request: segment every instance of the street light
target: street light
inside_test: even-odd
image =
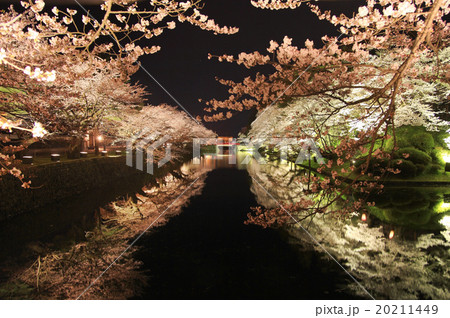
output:
[[[98,141],[101,142],[103,141],[103,150],[106,151],[106,146],[104,137],[101,135],[100,134],[97,138]]]
[[[97,135],[96,137],[96,131],[94,134],[95,137],[94,138],[95,145],[94,143],[95,153],[95,155],[98,156],[100,151],[99,150],[99,143],[103,140],[103,136],[101,135]]]

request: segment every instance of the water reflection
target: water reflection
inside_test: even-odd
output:
[[[249,188],[247,171],[235,169],[239,166],[228,163],[228,158],[215,159],[215,163],[207,156],[196,165],[192,164],[184,166],[182,170],[226,167],[226,169],[216,169],[208,174],[201,196],[192,199],[179,215],[173,218],[163,227],[155,229],[138,243],[140,248],[136,255],[136,259],[144,264],[142,269],[150,273],[148,287],[140,297],[147,299],[354,299],[354,295],[342,290],[342,286],[348,285],[349,277],[331,261],[321,259],[321,253],[317,253],[313,250],[301,251],[287,241],[282,232],[253,225],[244,224],[251,207],[256,206],[255,197]]]
[[[232,168],[236,168],[240,170],[244,170],[253,165],[254,159],[252,159],[251,154],[243,152],[238,152],[232,153],[225,151],[221,154],[207,154],[203,155],[199,158],[195,158],[191,161],[185,165],[185,167],[207,169]]]
[[[443,230],[445,226],[444,218],[450,214],[450,202],[447,202],[450,192],[450,188],[430,188],[426,187],[418,188],[390,188],[388,187],[380,194],[373,195],[368,199],[375,202],[375,207],[371,207],[371,213],[379,219],[387,223],[399,225],[409,228],[424,230]]]
[[[371,198],[376,204],[370,215],[366,215],[363,222],[357,210],[351,219],[339,219],[332,215],[321,215],[304,220],[302,224],[320,244],[350,270],[352,274],[376,299],[450,299],[449,250],[450,246],[450,228],[448,223],[450,212],[449,196],[450,188],[386,188],[384,192]],[[257,184],[250,186],[257,199],[258,203],[266,207],[278,206],[277,202],[292,203],[297,201],[304,195],[302,187],[297,181],[299,173],[286,164],[274,163],[261,165],[254,162],[248,168],[248,173],[270,192],[271,196]],[[287,229],[292,243],[299,242],[311,242],[311,238],[297,225]],[[356,285],[348,286],[357,294],[364,296],[364,291]],[[323,250],[314,244],[310,244],[310,249]]]
[[[321,245],[344,265],[359,282],[377,299],[413,299],[417,298],[444,299],[450,298],[449,250],[450,246],[450,189],[444,188],[387,188],[382,194],[371,196],[376,206],[362,219],[357,210],[351,219],[339,219],[331,215],[322,215],[306,220],[302,224]],[[217,170],[215,176],[217,183],[208,186],[210,199],[204,194],[193,201],[198,205],[190,206],[191,213],[195,214],[201,212],[200,206],[207,205],[203,218],[188,218],[189,213],[179,218],[193,223],[178,223],[180,231],[190,229],[187,238],[179,237],[179,233],[160,229],[163,244],[154,247],[163,251],[165,256],[174,257],[173,249],[166,249],[166,237],[173,237],[174,243],[198,242],[187,239],[207,234],[215,237],[217,233],[233,237],[224,241],[222,236],[217,236],[218,243],[223,244],[223,254],[218,253],[217,244],[210,247],[205,268],[211,269],[217,263],[222,264],[223,255],[233,255],[239,250],[243,259],[251,250],[256,260],[261,254],[248,247],[248,227],[244,226],[241,218],[230,217],[230,211],[239,211],[239,217],[245,217],[249,204],[256,204],[241,187],[248,189],[245,176]],[[222,168],[233,168],[244,170],[262,186],[252,182],[250,188],[258,204],[267,207],[276,207],[278,202],[295,203],[304,196],[304,187],[299,181],[299,175],[303,173],[290,164],[279,162],[260,164],[246,152],[237,152],[236,154],[206,155],[183,165],[179,170],[185,175]],[[293,260],[290,269],[300,280],[330,260],[322,249],[311,243],[309,235],[297,225],[285,229],[290,246],[295,247],[301,256],[303,263],[308,263],[308,257],[315,259],[311,266],[305,266],[305,271],[296,268]],[[185,248],[183,254],[177,255],[179,262],[173,265],[175,273],[184,263],[194,247],[203,254],[202,246],[194,245]],[[344,292],[363,297],[367,297],[358,285],[348,285]],[[230,222],[246,239],[239,240],[224,222]],[[160,254],[150,253],[158,265],[165,269],[169,265],[161,261]],[[221,200],[220,207],[225,207],[219,223],[215,206]],[[95,215],[81,221],[92,227],[95,222]],[[256,234],[251,238],[261,247],[259,230],[253,229]],[[45,224],[49,222],[36,223],[37,219],[30,216],[30,221],[24,225],[24,233],[31,223]],[[154,191],[154,196],[163,201],[157,186],[147,190]],[[96,206],[103,204],[84,196],[85,201]],[[38,234],[33,234],[34,239],[42,239],[41,234],[49,232],[46,228]],[[195,263],[191,268],[193,275],[197,273],[199,264]],[[229,266],[224,266],[223,273],[228,273],[234,262]],[[244,279],[236,282],[235,289],[240,288]],[[71,223],[67,215],[60,215],[64,221]],[[78,205],[78,210],[93,211]],[[272,234],[263,234],[271,239],[266,243],[272,242]],[[222,185],[224,178],[228,178],[229,184]],[[4,232],[5,241],[7,236],[12,236],[11,232]],[[247,264],[256,264],[251,257]],[[261,249],[267,252],[265,241]],[[321,284],[331,284],[326,278]],[[226,191],[233,192],[224,199]],[[27,237],[20,245],[33,238]],[[199,241],[210,242],[210,237]],[[273,250],[279,249],[279,245],[274,244]],[[254,268],[245,264],[245,270]],[[239,187],[229,186],[241,182]],[[206,282],[213,281],[208,275]],[[255,281],[261,280],[259,273]],[[334,275],[330,270],[327,277]],[[158,277],[165,284],[167,280]],[[178,202],[181,207],[186,202]],[[69,207],[66,203],[61,209]],[[150,272],[156,268],[149,267]],[[271,256],[267,259],[277,259]],[[226,277],[225,282],[231,281]]]
[[[99,208],[104,206],[120,197],[132,196],[136,193],[140,192],[143,186],[147,184],[146,178],[137,176],[124,180],[120,180],[116,183],[111,183],[108,188],[99,189],[95,189],[78,196],[55,202],[51,205],[26,213],[17,216],[6,221],[0,222],[0,259],[19,256],[23,249],[27,253],[28,248],[36,249],[40,242],[51,243],[58,247],[82,240],[85,236],[85,232],[95,227],[99,221]]]
[[[89,284],[117,258],[129,248],[129,242],[149,226],[157,227],[179,213],[191,198],[197,196],[204,186],[205,170],[180,173],[178,164],[164,174],[160,171],[161,178],[154,178],[144,174],[136,178],[122,179],[101,189],[60,202],[29,214],[24,214],[0,224],[0,237],[3,243],[0,247],[0,299],[76,299]],[[120,299],[134,296],[141,287],[146,278],[139,269],[139,265],[129,254],[125,254],[120,261],[119,269],[109,272],[107,280],[100,280],[84,295],[84,299]]]

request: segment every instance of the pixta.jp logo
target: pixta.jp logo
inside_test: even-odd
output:
[[[171,145],[169,142],[170,136],[166,135],[162,136],[153,132],[145,130],[127,140],[126,155],[126,164],[131,167],[135,166],[138,170],[153,174],[154,170],[155,152],[160,147],[165,149],[165,156],[157,162],[158,169],[171,160]]]
[[[261,141],[246,139],[236,139],[231,137],[226,139],[222,138],[194,138],[193,143],[193,155],[194,163],[199,164],[202,151],[202,147],[207,146],[215,145],[217,150],[213,153],[208,153],[203,155],[217,156],[224,155],[226,149],[226,155],[228,155],[229,164],[236,164],[237,157],[237,153],[244,150],[248,154],[240,159],[239,165],[245,165],[250,163],[252,159],[256,160],[259,164],[265,164],[266,160],[259,151],[261,149],[278,149],[279,159],[282,160],[295,159],[295,164],[301,164],[306,161],[313,159],[319,163],[325,163],[319,149],[313,139],[285,138],[269,138]]]

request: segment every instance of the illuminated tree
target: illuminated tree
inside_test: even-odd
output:
[[[342,31],[341,37],[322,37],[325,44],[322,48],[314,48],[314,42],[307,40],[303,49],[292,46],[292,39],[285,37],[281,45],[272,40],[268,49],[269,55],[258,53],[242,53],[235,57],[227,55],[218,56],[219,61],[235,62],[249,68],[259,65],[271,65],[275,71],[268,76],[259,74],[240,83],[224,80],[220,81],[230,87],[230,98],[224,101],[211,100],[211,111],[223,108],[240,111],[254,107],[262,109],[272,104],[280,96],[279,103],[286,103],[296,97],[320,96],[334,99],[342,103],[342,108],[365,103],[372,106],[372,110],[386,106],[382,112],[384,116],[391,113],[390,104],[394,107],[398,93],[406,89],[401,83],[404,78],[414,78],[443,81],[448,84],[448,64],[430,63],[424,68],[416,69],[419,56],[435,56],[445,47],[448,40],[448,29],[443,17],[448,11],[448,3],[444,1],[402,1],[369,1],[367,6],[359,8],[358,12],[353,18],[331,16],[330,12],[322,13],[316,6],[308,4],[320,19],[327,19]],[[390,60],[381,65],[377,65],[376,54],[388,55]],[[362,90],[367,92],[355,100],[351,90]],[[259,1],[264,4],[269,1]]]
[[[194,138],[215,138],[216,134],[188,116],[186,113],[178,110],[174,106],[164,105],[154,106],[148,105],[127,112],[121,115],[122,119],[117,125],[115,134],[118,140],[134,140],[138,141],[143,139],[147,140],[145,146],[150,146],[150,144],[160,139],[166,138],[166,142],[171,144],[172,159],[179,159],[188,153],[192,150],[192,143]],[[164,155],[164,151],[157,148],[155,156]]]
[[[8,45],[2,45],[0,52],[0,61],[4,64],[16,69],[25,71],[27,67],[34,68],[35,64],[28,62],[27,59],[44,54],[48,56],[53,52],[65,54],[74,51],[95,54],[109,54],[116,67],[125,71],[137,61],[138,57],[144,54],[153,54],[160,50],[160,46],[140,46],[138,41],[162,35],[164,29],[175,29],[177,21],[181,23],[186,22],[205,30],[211,31],[217,34],[233,34],[239,30],[234,27],[221,27],[199,11],[202,6],[200,1],[151,1],[105,0],[100,7],[104,14],[100,19],[96,19],[88,12],[81,12],[71,9],[62,10],[54,6],[50,13],[43,11],[45,4],[43,0],[30,0],[20,2],[26,11],[18,13],[11,8],[3,17],[0,25],[2,34],[18,41],[25,40],[31,43],[30,50],[18,55],[11,46],[11,39],[4,40]],[[26,71],[33,78],[48,79],[54,79],[55,73],[51,71],[44,72],[39,69]],[[43,42],[50,45],[52,51],[43,52],[39,45]]]
[[[149,43],[148,39],[161,35],[165,29],[174,29],[177,23],[187,22],[199,28],[219,34],[231,34],[237,32],[237,28],[217,25],[214,21],[200,12],[202,6],[200,1],[148,1],[144,2],[121,0],[105,0],[101,6],[104,13],[100,20],[95,19],[90,13],[69,9],[54,8],[49,12],[44,11],[45,4],[43,0],[30,0],[20,2],[23,8],[21,12],[16,11],[11,7],[8,11],[0,13],[0,64],[2,71],[0,78],[0,112],[3,128],[12,129],[30,129],[34,126],[43,127],[50,132],[66,133],[79,136],[92,127],[103,123],[102,119],[108,111],[116,112],[118,104],[137,103],[141,97],[142,88],[127,84],[129,78],[138,68],[137,59],[144,54],[153,54],[160,50],[159,46],[141,46],[144,42]],[[9,172],[18,174],[9,168],[12,164],[11,147],[2,148],[2,169],[0,175]],[[89,70],[83,73],[79,73],[79,68],[88,65]],[[119,85],[118,90],[113,90],[106,85]]]
[[[281,44],[271,40],[267,54],[258,52],[250,53],[241,53],[237,56],[223,55],[209,55],[219,60],[238,64],[250,68],[266,65],[273,67],[272,73],[259,73],[240,82],[220,79],[220,83],[229,87],[229,97],[225,100],[210,100],[206,109],[213,114],[204,117],[206,121],[227,119],[237,112],[255,108],[260,112],[253,125],[256,130],[250,132],[250,136],[268,139],[272,137],[295,137],[301,140],[314,140],[328,160],[324,164],[314,167],[314,173],[303,180],[308,186],[307,191],[320,192],[322,205],[313,205],[317,212],[323,211],[337,200],[347,197],[353,189],[366,193],[380,188],[377,184],[385,173],[398,173],[401,161],[386,165],[381,176],[375,176],[369,169],[372,163],[391,160],[392,152],[385,151],[387,140],[393,138],[395,146],[397,125],[408,124],[423,125],[433,129],[445,123],[439,118],[428,102],[447,98],[447,93],[425,96],[441,87],[448,92],[449,78],[448,50],[449,30],[448,25],[444,18],[450,11],[449,1],[440,0],[432,1],[383,1],[370,0],[351,17],[323,12],[310,2],[306,3],[320,19],[325,19],[338,28],[342,35],[333,37],[323,36],[323,45],[316,46],[311,40],[306,40],[304,48],[293,47],[292,40],[286,36]],[[262,1],[251,1],[256,7],[272,9],[296,8],[302,1]],[[363,208],[363,199],[353,203],[348,211]],[[356,159],[365,159],[361,171],[351,161]],[[297,205],[297,209],[308,209],[312,206]],[[264,132],[264,127],[272,127],[271,132]],[[369,180],[361,181],[368,176]]]

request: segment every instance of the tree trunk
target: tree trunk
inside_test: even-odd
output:
[[[95,152],[95,155],[98,156],[99,154],[99,142],[98,138],[99,134],[97,129],[94,129],[93,132],[93,140]]]
[[[80,158],[80,152],[82,147],[82,143],[83,139],[79,137],[72,137],[67,154],[67,157],[70,159],[76,159]]]

